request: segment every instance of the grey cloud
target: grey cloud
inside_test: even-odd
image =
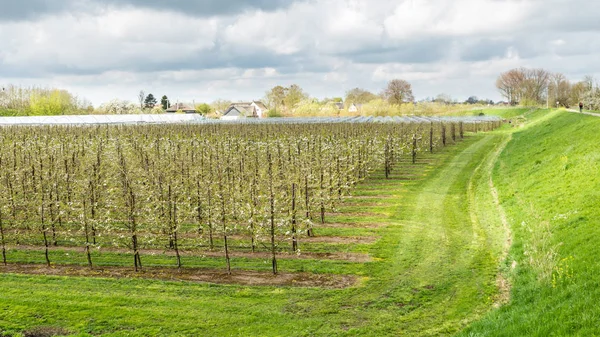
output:
[[[17,21],[33,19],[45,14],[55,13],[64,11],[70,8],[73,4],[73,0],[22,0],[18,1],[12,0],[0,0],[0,21]]]
[[[236,14],[247,10],[258,9],[266,11],[270,11],[288,7],[298,0],[254,0],[250,1],[246,0],[171,0],[167,1],[161,0],[91,0],[95,3],[102,4],[108,4],[118,6],[130,6],[178,12],[195,16],[199,16],[203,17],[208,16]]]
[[[506,55],[507,50],[513,45],[513,40],[501,40],[483,39],[481,40],[467,41],[464,43],[459,43],[461,51],[460,52],[461,60],[469,62],[486,61],[495,58],[500,58]]]
[[[251,1],[241,0],[117,0],[0,0],[0,21],[14,21],[33,20],[43,15],[59,14],[65,12],[91,12],[99,8],[110,6],[120,8],[127,7],[144,8],[162,11],[179,12],[190,16],[203,17],[238,14],[248,10],[258,9],[266,11],[271,11],[287,7],[300,0],[255,0]]]
[[[76,75],[81,76],[99,74],[110,71],[120,71],[138,73],[148,73],[170,71],[207,70],[229,68],[248,69],[275,68],[284,73],[296,73],[302,71],[323,71],[327,69],[320,65],[318,59],[308,60],[306,55],[299,54],[282,56],[267,52],[251,51],[238,52],[226,51],[218,48],[212,50],[199,52],[177,60],[157,61],[151,58],[139,59],[135,58],[121,59],[117,63],[107,62],[95,62],[72,64],[56,63],[52,62],[44,63],[14,65],[6,66],[0,57],[0,73],[9,77],[20,77],[66,75]]]
[[[336,54],[339,56],[353,61],[358,63],[369,64],[387,63],[391,62],[404,63],[428,63],[435,62],[445,59],[451,46],[451,40],[441,39],[427,39],[407,42],[391,47],[385,47],[361,50],[357,52]]]

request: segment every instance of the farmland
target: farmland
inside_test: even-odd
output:
[[[408,156],[414,162],[421,151],[431,151],[452,142],[474,127],[494,128],[499,122],[473,123],[431,123],[405,124],[333,124],[172,126],[69,128],[64,127],[7,129],[3,134],[0,173],[5,192],[0,202],[0,226],[3,264],[8,264],[7,246],[18,247],[16,255],[23,259],[33,258],[38,247],[43,247],[45,265],[51,266],[54,250],[74,251],[73,261],[57,261],[78,264],[77,248],[83,249],[88,267],[93,269],[98,250],[106,252],[112,263],[121,264],[123,255],[131,254],[135,272],[143,270],[143,252],[160,252],[174,257],[174,264],[180,271],[185,263],[198,264],[185,258],[209,255],[215,257],[217,248],[222,249],[226,272],[231,275],[231,257],[269,255],[273,275],[278,273],[277,256],[286,252],[293,257],[316,257],[329,251],[327,240],[315,238],[316,224],[324,224],[328,214],[332,214],[353,186],[365,179],[374,168],[382,167],[388,179],[396,163]],[[361,243],[361,237],[330,238],[340,244]],[[301,255],[300,243],[307,249],[314,254]]]
[[[364,335],[454,335],[464,330],[466,335],[547,335],[552,328],[564,335],[593,330],[590,320],[564,326],[545,313],[549,292],[560,298],[568,295],[576,312],[560,311],[567,323],[589,305],[573,291],[584,289],[589,294],[594,285],[582,271],[589,251],[585,244],[576,249],[566,235],[552,240],[566,245],[556,249],[556,264],[550,264],[550,279],[535,278],[544,272],[523,253],[537,247],[529,232],[514,224],[548,218],[567,223],[577,216],[585,232],[593,216],[579,198],[573,201],[578,214],[568,212],[569,205],[540,215],[536,191],[525,190],[528,165],[554,157],[533,153],[525,144],[549,142],[549,128],[559,133],[558,126],[571,123],[591,140],[593,125],[586,126],[581,117],[560,112],[522,110],[525,127],[493,129],[498,125],[439,124],[233,125],[49,128],[9,128],[2,136],[1,168],[3,190],[15,193],[4,193],[0,202],[7,264],[1,270],[0,330],[11,336],[36,327],[59,327],[65,334],[120,336],[222,335],[301,336]],[[572,184],[585,191],[579,171],[591,169],[582,155],[593,152],[585,147],[569,154],[567,163],[542,169],[532,177],[543,180],[554,174],[548,171],[568,166]],[[537,317],[535,327],[522,317],[524,311]],[[547,151],[564,151],[565,144],[554,143]],[[557,273],[567,263],[572,274]],[[516,190],[521,199],[511,201]]]

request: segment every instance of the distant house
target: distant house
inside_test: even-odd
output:
[[[344,110],[345,107],[343,102],[335,102],[333,103],[335,107],[339,110]]]
[[[234,103],[229,106],[222,115],[221,119],[228,120],[233,120],[243,118],[263,118],[267,116],[268,109],[262,102],[258,101],[248,102]]]
[[[353,103],[349,106],[348,111],[348,112],[353,113],[360,112],[362,109],[363,104],[357,104]]]
[[[176,113],[181,110],[184,113],[188,114],[197,113],[197,109],[190,104],[178,103],[176,103],[168,108],[166,111],[168,113]]]

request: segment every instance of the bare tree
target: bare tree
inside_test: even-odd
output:
[[[578,100],[572,103],[571,94],[572,86],[563,73],[555,73],[550,75],[548,90],[549,97],[549,101],[553,104],[557,104],[561,106],[568,107],[573,104],[577,104]]]
[[[141,90],[138,95],[138,99],[140,104],[140,109],[143,110],[144,108],[146,96],[145,92],[142,90]]]
[[[348,91],[347,90],[345,102],[347,104],[357,103],[355,104],[364,104],[378,98],[379,97],[375,94],[364,89],[358,88],[354,88]]]
[[[524,83],[525,85],[525,97],[530,100],[538,103],[542,103],[545,98],[546,91],[548,87],[550,77],[550,73],[543,69],[539,68],[537,69],[524,69],[526,79]]]
[[[384,98],[387,99],[390,104],[400,104],[414,101],[414,98],[412,90],[411,84],[404,80],[400,79],[394,79],[388,83],[387,87],[383,93]]]
[[[513,69],[501,74],[496,81],[496,86],[502,95],[504,97],[512,104],[518,104],[525,100],[541,103],[545,100],[546,91],[548,87],[550,76],[549,72],[541,68],[537,69],[517,68],[519,69]]]
[[[522,69],[513,69],[508,71],[501,74],[498,78],[496,82],[496,86],[500,92],[502,96],[506,99],[512,104],[517,104],[520,102],[523,95],[523,84],[525,80],[525,75]]]

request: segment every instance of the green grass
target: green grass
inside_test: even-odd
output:
[[[280,260],[282,270],[354,274],[365,277],[359,285],[345,289],[234,286],[137,279],[119,279],[10,275],[0,274],[0,330],[9,335],[17,335],[24,330],[39,326],[62,326],[77,335],[130,336],[323,336],[452,335],[488,312],[498,293],[495,283],[501,249],[502,234],[495,207],[489,203],[489,190],[480,187],[489,180],[489,172],[480,164],[494,162],[493,154],[505,137],[501,134],[478,134],[429,157],[435,163],[419,165],[425,175],[419,180],[383,180],[379,171],[357,188],[355,195],[386,194],[387,198],[356,201],[357,206],[343,206],[346,215],[328,217],[327,222],[382,223],[382,227],[371,229],[350,229],[316,228],[319,235],[375,235],[381,239],[371,245],[331,245],[327,247],[314,243],[313,249],[368,252],[375,261],[363,264],[342,261]],[[268,270],[271,265],[259,259],[235,259],[232,264],[237,268]],[[130,265],[130,255],[103,253],[104,264]],[[224,261],[211,259],[186,259],[187,265],[220,268]],[[43,262],[43,254],[11,251],[11,256],[21,261]],[[65,256],[66,252],[56,251],[51,258],[59,262],[74,261],[85,265],[84,256]],[[175,264],[171,256],[144,257],[148,263],[158,265]],[[376,212],[377,216],[361,216],[360,212]]]
[[[235,286],[152,280],[10,275],[0,274],[0,335],[18,335],[24,330],[39,326],[60,326],[79,336],[342,336],[600,336],[600,305],[600,266],[597,262],[600,250],[597,240],[600,235],[600,118],[570,113],[561,110],[493,109],[484,113],[518,121],[495,132],[471,136],[463,142],[424,158],[434,160],[431,164],[419,163],[417,171],[424,175],[416,180],[382,179],[382,172],[377,172],[354,191],[356,196],[386,195],[386,198],[352,199],[340,208],[341,214],[327,217],[328,223],[381,224],[378,228],[316,228],[317,235],[326,236],[374,236],[379,238],[374,244],[345,244],[301,243],[307,250],[325,252],[361,252],[370,254],[374,261],[366,263],[322,260],[280,260],[280,271],[337,274],[352,274],[363,276],[359,285],[346,289]],[[499,199],[511,226],[513,243],[506,260],[501,260],[507,233],[502,226],[499,210],[490,191],[490,178],[499,192]],[[499,272],[510,278],[512,287],[510,303],[493,310],[500,297],[496,282]],[[99,265],[131,265],[131,255],[105,252],[93,257]],[[232,263],[235,269],[270,270],[270,262],[257,258],[233,258]],[[189,267],[223,268],[222,258],[185,257],[184,264]],[[50,258],[59,263],[86,263],[84,254],[55,250]],[[45,260],[41,252],[11,251],[8,256],[15,261],[41,263]],[[176,262],[170,255],[143,256],[145,264],[151,266],[171,266]],[[410,166],[394,172],[396,176],[416,170]]]
[[[477,116],[482,113],[487,116],[497,116],[508,119],[516,117],[522,115],[531,110],[531,108],[515,107],[489,107],[491,108],[486,108],[469,110],[459,111],[448,114],[450,116]]]
[[[597,261],[600,254],[600,246],[597,241],[600,236],[600,139],[600,118],[559,111],[540,111],[529,116],[534,122],[514,132],[513,139],[502,154],[493,171],[494,179],[500,192],[500,198],[510,221],[514,235],[514,244],[506,264],[514,284],[510,304],[493,312],[463,332],[463,336],[600,336],[600,277],[600,265]],[[511,271],[510,265],[516,260],[516,268]]]

